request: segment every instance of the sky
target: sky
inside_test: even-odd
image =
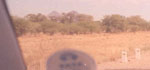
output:
[[[126,16],[131,16],[138,15],[145,19],[149,21],[150,19],[150,0],[7,0],[7,2],[9,9],[10,13],[13,15],[22,17],[26,15],[26,14],[33,13],[42,13],[46,15],[53,11],[58,11],[59,13],[72,11],[76,11],[80,13],[88,14],[93,16],[95,20],[98,20],[103,18],[103,16],[108,15],[114,14],[118,14]]]

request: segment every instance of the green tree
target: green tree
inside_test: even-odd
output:
[[[89,22],[93,21],[93,17],[89,15],[83,14],[81,14],[75,11],[71,11],[67,13],[62,13],[61,19],[61,23],[71,23],[84,22]]]
[[[28,21],[24,19],[19,17],[14,16],[12,17],[15,29],[18,36],[20,36],[26,33],[27,33],[29,28],[28,29],[29,22]]]
[[[84,14],[80,14],[77,16],[77,20],[80,22],[89,22],[93,21],[93,16],[88,15]]]
[[[125,17],[120,15],[108,15],[110,16],[105,16],[103,20],[102,19],[102,23],[105,28],[105,32],[113,32],[111,33],[118,32],[122,32],[126,31],[126,28],[127,22]]]
[[[139,16],[132,16],[127,18],[129,25],[128,29],[130,29],[128,30],[133,32],[136,31],[144,31],[148,30],[149,25],[148,22]]]
[[[56,11],[52,11],[48,16],[49,19],[54,22],[60,22],[61,20],[62,15]]]
[[[27,28],[28,26],[28,32],[32,34],[36,34],[42,32],[41,25],[41,23],[35,22],[29,22]]]
[[[58,23],[50,21],[44,21],[40,23],[41,25],[41,29],[43,33],[52,35],[60,31],[61,25],[63,24],[59,23]]]
[[[47,17],[44,15],[40,13],[36,14],[29,14],[25,16],[25,20],[26,19],[32,22],[41,22],[47,20]]]

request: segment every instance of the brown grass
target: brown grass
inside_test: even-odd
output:
[[[85,52],[94,58],[97,64],[108,61],[113,61],[119,58],[120,58],[120,53],[123,49],[124,50],[128,51],[129,55],[132,55],[134,52],[134,48],[141,48],[143,52],[144,51],[150,50],[150,32],[138,32],[134,33],[129,33],[111,34],[104,33],[100,34],[96,34],[80,35],[59,35],[59,34],[52,36],[41,34],[34,36],[30,35],[26,35],[18,38],[20,43],[23,54],[28,70],[45,70],[45,66],[47,58],[53,53],[57,51],[62,49],[69,48],[79,50]]]

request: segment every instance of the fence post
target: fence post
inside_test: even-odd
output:
[[[141,58],[141,49],[140,48],[136,48],[135,51],[135,58],[138,60],[142,59]]]
[[[127,52],[126,51],[122,51],[122,62],[124,63],[128,62]]]

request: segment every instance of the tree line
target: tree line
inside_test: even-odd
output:
[[[46,34],[53,35],[57,33],[73,35],[71,34],[83,34],[100,33],[113,33],[128,32],[145,31],[149,31],[150,29],[150,23],[144,19],[139,16],[134,16],[126,17],[118,14],[108,15],[104,16],[103,19],[98,20],[100,21],[94,21],[93,16],[85,14],[82,14],[75,11],[73,11],[65,13],[59,13],[55,11],[54,11],[49,14],[50,15],[45,15],[40,13],[36,14],[28,14],[24,17],[22,17],[12,16],[12,18],[17,35],[19,36],[23,35],[27,33],[31,33],[34,34],[41,33],[41,32]]]

